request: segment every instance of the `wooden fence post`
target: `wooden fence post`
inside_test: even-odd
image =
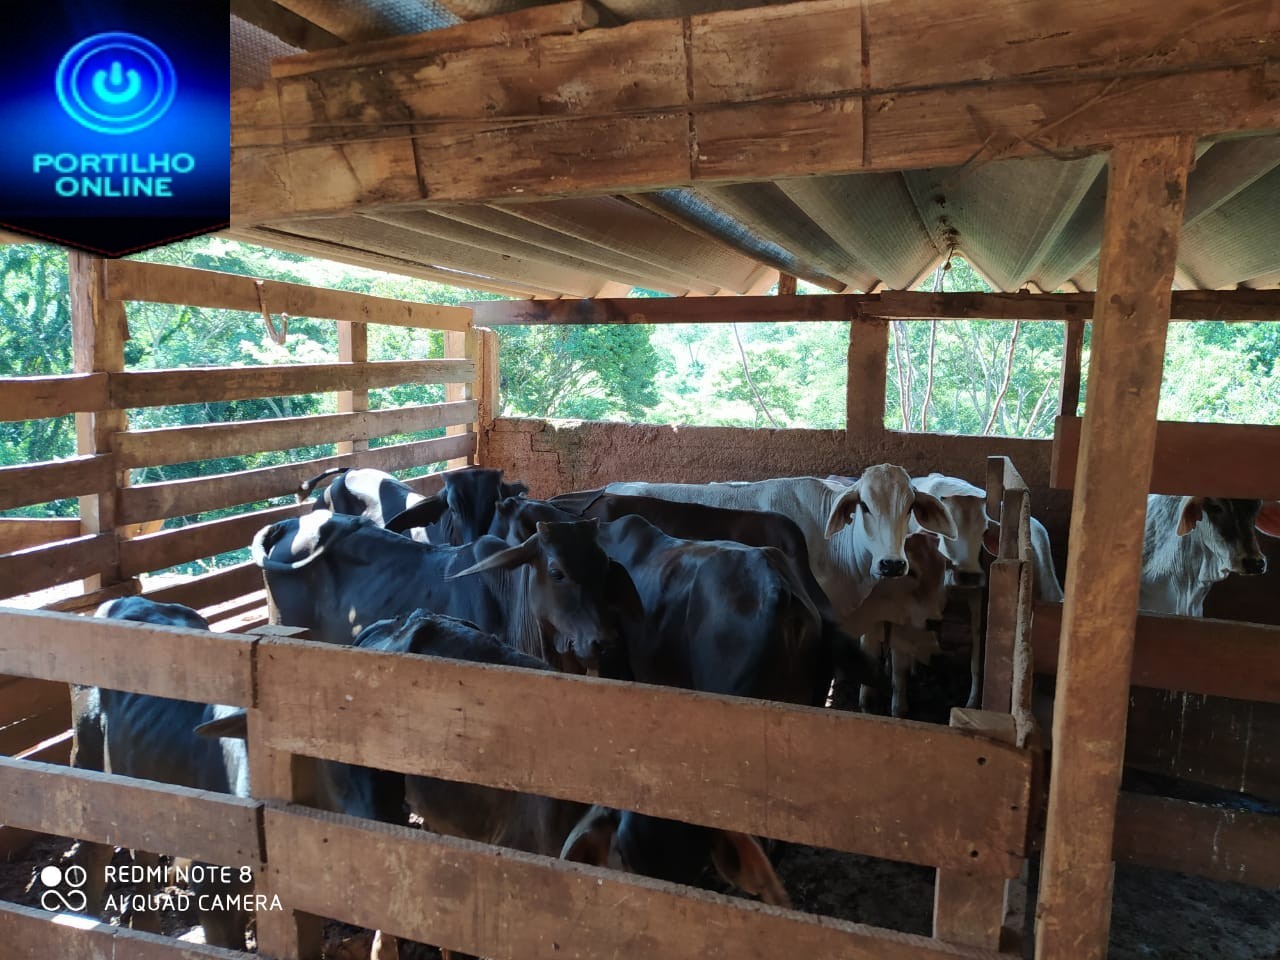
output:
[[[884,435],[889,320],[856,316],[851,321],[848,354],[848,366],[846,432],[849,439],[873,439]]]
[[[478,403],[478,428],[479,432],[476,462],[482,465],[489,463],[488,448],[489,433],[500,410],[499,340],[496,332],[487,328],[476,328],[475,333],[478,350],[476,378],[474,393]]]
[[[1057,681],[1047,828],[1037,915],[1036,960],[1102,960],[1107,954],[1113,886],[1112,844],[1123,757],[1141,564],[1145,503],[1150,483],[1171,291],[1194,141],[1186,136],[1124,142],[1111,154],[1094,321],[1091,368],[1074,493]]]
[[[1064,351],[1060,384],[1059,416],[1076,417],[1078,413],[1082,376],[1082,356],[1085,322],[1081,320],[1070,320],[1065,323]]]
[[[68,257],[74,372],[79,373],[99,372],[116,373],[125,369],[124,345],[129,336],[124,303],[106,298],[104,259],[83,252],[70,251]],[[113,409],[76,414],[77,454],[113,455],[113,435],[127,429],[127,412]],[[114,533],[118,526],[117,492],[128,482],[129,470],[112,470],[113,486],[78,498],[82,533]],[[109,565],[97,575],[86,579],[82,588],[87,592],[122,582],[117,553]]]
[[[445,356],[450,358],[459,357],[476,360],[478,352],[476,348],[477,337],[473,327],[464,332],[449,331],[445,333]],[[475,392],[473,381],[459,383],[446,384],[446,402],[472,400]],[[465,457],[456,458],[446,463],[446,469],[452,469],[477,463],[476,454]],[[475,432],[476,424],[468,424],[446,428],[446,436],[451,436]]]
[[[251,796],[259,800],[289,803],[315,803],[314,760],[269,748],[264,733],[264,717],[256,705],[247,711]],[[323,919],[294,909],[285,904],[283,910],[259,910],[256,915],[257,953],[273,960],[320,960],[322,951]],[[263,834],[265,867],[255,880],[255,893],[265,895],[269,904],[275,885],[272,875],[270,837]],[[306,635],[300,628],[271,625],[251,631],[261,636],[293,636]],[[253,650],[256,691],[259,657],[266,655],[262,643],[256,642]]]
[[[347,321],[338,321],[339,362],[348,363],[365,363],[368,359],[367,339],[368,335],[368,324]],[[337,413],[364,412],[369,409],[369,394],[367,389],[338,392]],[[337,455],[348,455],[369,451],[369,439],[365,437],[349,441],[338,442],[335,446]]]

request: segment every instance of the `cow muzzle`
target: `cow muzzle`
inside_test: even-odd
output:
[[[1245,575],[1259,575],[1265,573],[1267,568],[1267,562],[1264,556],[1243,558],[1241,566],[1241,573]]]
[[[879,561],[876,570],[877,576],[883,578],[894,578],[904,576],[908,570],[908,562],[904,559],[883,559]]]

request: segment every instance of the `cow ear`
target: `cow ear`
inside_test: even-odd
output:
[[[385,521],[384,525],[387,530],[398,533],[404,533],[416,527],[426,527],[438,521],[448,509],[448,502],[443,498],[438,496],[425,499]]]
[[[491,570],[510,570],[530,562],[538,555],[540,548],[538,535],[535,534],[518,545],[495,552],[469,567],[446,577],[447,581]]]
[[[1184,497],[1182,503],[1177,530],[1177,536],[1182,537],[1191,533],[1203,516],[1203,498],[1197,497]]]
[[[916,491],[912,508],[912,513],[916,521],[923,530],[934,532],[947,539],[954,540],[957,535],[955,524],[950,512],[942,501],[930,494]]]
[[[860,489],[858,484],[854,484],[836,500],[829,514],[825,531],[825,538],[830,539],[846,526],[852,524],[854,515],[860,503]]]
[[[1280,538],[1280,501],[1275,500],[1271,501],[1264,501],[1255,521],[1256,530],[1269,536]]]
[[[590,808],[567,837],[560,854],[562,860],[602,867],[612,866],[611,861],[616,839],[617,822],[608,809],[597,805]]]
[[[997,557],[999,553],[1000,529],[999,525],[994,523],[988,523],[983,535],[983,547],[992,557]]]
[[[247,740],[247,712],[240,710],[227,716],[208,721],[195,727],[194,731],[198,736],[215,739],[220,738]]]
[[[734,886],[758,897],[766,903],[776,906],[791,908],[792,904],[785,888],[760,845],[753,837],[740,833],[725,831],[715,831],[712,848],[712,862],[722,877]]]
[[[529,489],[524,482],[514,481],[509,483],[505,482],[500,483],[500,495],[503,498],[518,497],[523,497],[527,496]]]

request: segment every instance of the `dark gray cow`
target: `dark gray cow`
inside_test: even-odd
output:
[[[364,519],[316,511],[308,515],[276,523],[260,531],[253,542],[253,559],[263,568],[272,605],[281,623],[311,628],[314,639],[349,645],[368,624],[422,608],[466,620],[501,638],[506,644],[571,672],[607,668],[601,661],[617,651],[626,621],[619,614],[616,598],[635,595],[623,568],[609,560],[598,543],[596,520],[541,524],[521,543],[512,547],[492,536],[458,547],[418,543]]]
[[[197,726],[237,713],[236,707],[205,704],[87,686],[79,689],[73,703],[74,748],[72,766],[244,797],[249,795],[248,761],[244,743],[237,740],[212,740],[196,735]],[[178,604],[161,604],[143,597],[133,596],[105,602],[95,614],[101,617],[208,631],[210,625],[192,609]],[[243,949],[248,914],[240,909],[200,912],[207,943]],[[111,847],[85,843],[86,891],[91,911],[101,909],[105,865],[111,857]],[[208,895],[244,894],[247,887],[219,885],[196,888],[198,904]]]

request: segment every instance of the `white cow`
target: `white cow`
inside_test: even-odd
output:
[[[1234,573],[1250,575],[1265,573],[1267,560],[1258,547],[1255,530],[1280,538],[1280,501],[1149,495],[1144,536],[1140,609],[1146,612],[1203,617],[1204,602],[1212,586]]]
[[[921,529],[952,539],[956,527],[940,499],[916,489],[905,469],[886,464],[870,467],[851,486],[812,477],[783,478],[753,482],[696,484],[614,483],[606,488],[609,493],[649,497],[735,509],[770,510],[783,514],[797,523],[805,537],[811,570],[831,602],[838,626],[853,637],[863,635],[866,624],[859,612],[877,586],[901,579],[904,591],[912,588],[908,582],[911,566],[904,548],[912,521]]]

